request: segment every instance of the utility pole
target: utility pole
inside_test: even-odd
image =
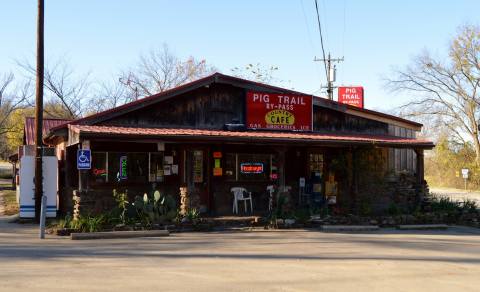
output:
[[[322,86],[322,88],[327,88],[327,92],[329,100],[333,100],[333,89],[335,88],[332,83],[336,81],[336,65],[333,65],[334,62],[340,63],[338,62],[344,61],[344,57],[340,58],[331,58],[330,54],[329,52],[328,57],[329,58],[323,59],[319,59],[315,57],[313,61],[322,61],[326,63],[327,86]]]
[[[44,73],[44,0],[38,0],[37,31],[37,49],[36,60],[37,64],[36,73],[36,96],[35,119],[35,175],[35,218],[36,222],[40,222],[40,215],[43,192],[43,176],[42,167],[43,145],[42,133],[43,125],[43,95]]]

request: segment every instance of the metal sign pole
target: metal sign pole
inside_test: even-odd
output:
[[[45,237],[45,230],[46,220],[47,202],[47,196],[43,195],[41,201],[40,223],[40,239],[44,239]]]

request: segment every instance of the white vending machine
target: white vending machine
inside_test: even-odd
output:
[[[34,183],[35,167],[35,145],[25,145],[20,148],[20,158],[19,181],[17,192],[18,201],[20,208],[20,218],[35,218],[35,187]],[[56,217],[57,211],[58,174],[58,163],[57,158],[55,155],[55,148],[49,148],[45,147],[44,149],[42,162],[43,178],[43,193],[47,198],[47,208],[46,217]]]

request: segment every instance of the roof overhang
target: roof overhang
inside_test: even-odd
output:
[[[402,138],[390,136],[352,134],[348,135],[342,134],[329,134],[306,132],[286,132],[264,131],[238,131],[174,128],[147,128],[107,126],[69,125],[69,135],[68,145],[78,144],[83,140],[95,139],[106,140],[157,140],[177,142],[225,142],[265,144],[287,144],[317,146],[323,145],[352,146],[371,146],[401,148],[413,148],[430,149],[435,146],[431,141],[413,138]]]

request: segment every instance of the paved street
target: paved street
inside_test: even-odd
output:
[[[36,229],[26,225],[20,226],[2,222],[0,226],[0,291],[203,291],[321,291],[324,286],[330,291],[478,291],[480,284],[480,229],[454,228],[446,231],[402,232],[393,230],[362,234],[323,233],[314,231],[253,232],[231,233],[190,233],[174,234],[167,238],[154,238],[84,241],[76,241],[50,236],[45,240],[36,239]]]
[[[480,206],[480,192],[478,191],[464,190],[460,189],[448,188],[430,188],[430,192],[439,195],[449,197],[454,200],[458,201],[462,201],[465,199],[475,200]]]

